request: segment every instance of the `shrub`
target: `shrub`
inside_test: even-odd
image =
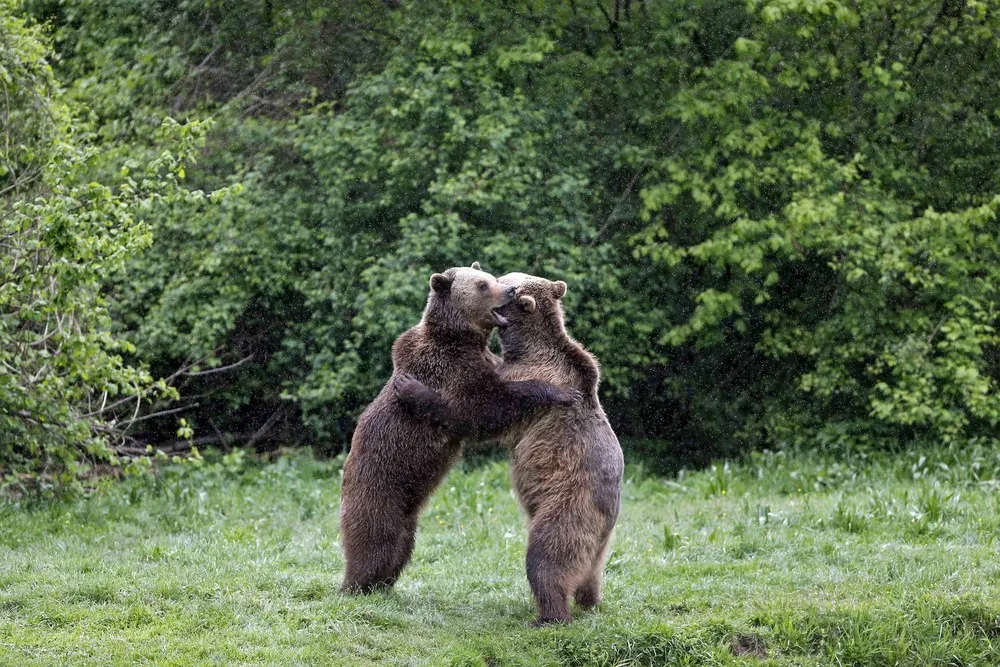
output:
[[[198,124],[164,123],[161,143],[172,148],[146,164],[126,163],[115,179],[101,183],[86,180],[94,164],[94,152],[73,128],[73,110],[62,100],[48,60],[50,52],[38,32],[15,14],[16,4],[6,0],[0,3],[0,81],[6,100],[0,161],[0,337],[0,487],[34,485],[32,480],[73,482],[93,462],[121,463],[119,454],[128,450],[129,415],[154,397],[175,397],[165,382],[123,359],[134,348],[110,333],[110,320],[101,288],[104,281],[152,242],[145,219],[151,209],[164,201],[199,198],[177,185],[204,132]]]

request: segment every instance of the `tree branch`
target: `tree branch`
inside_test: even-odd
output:
[[[928,26],[924,29],[919,43],[911,59],[907,69],[912,69],[922,52],[930,36],[940,21],[945,15],[949,0],[943,0],[940,9],[936,16]]]
[[[270,430],[277,421],[279,417],[283,415],[285,407],[286,406],[282,405],[275,410],[265,422],[251,437],[246,443],[246,447],[251,448]]]
[[[608,24],[608,32],[613,36],[613,45],[616,50],[622,50],[622,43],[618,21],[610,15],[604,7],[600,0],[595,0],[596,5],[605,18]],[[615,6],[617,15],[617,1]]]
[[[254,359],[254,354],[250,354],[250,355],[232,364],[225,366],[210,369],[202,371],[190,372],[184,372],[183,374],[188,377],[199,377],[227,371],[234,369],[247,363]]]
[[[126,422],[125,429],[136,423],[151,419],[181,412],[195,408],[200,406],[200,403],[194,403],[189,405],[171,409],[156,412],[144,415],[141,417],[135,417]]]
[[[614,219],[614,217],[621,206],[630,194],[642,175],[648,167],[648,165],[642,165],[635,173],[624,191],[619,197],[605,221],[589,245],[593,247],[598,243],[604,234],[609,228]]]

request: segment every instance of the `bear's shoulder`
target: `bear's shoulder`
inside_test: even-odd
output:
[[[437,332],[434,336],[423,323],[408,330],[398,337],[393,346],[392,354],[394,369],[398,372],[412,373],[424,381],[434,383],[438,380],[448,379],[449,384],[460,385],[479,382],[484,374],[496,375],[496,365],[489,357],[490,353],[484,345],[459,337],[449,337],[446,332]]]
[[[421,323],[400,335],[392,345],[392,356],[394,367],[398,370],[407,370],[418,358],[425,356],[431,342],[425,327]]]
[[[596,358],[577,341],[567,335],[563,348],[563,352],[570,367],[579,375],[582,389],[586,391],[596,390],[600,380],[600,365]]]

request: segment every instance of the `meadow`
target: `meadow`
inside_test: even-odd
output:
[[[273,0],[0,0],[0,665],[364,665],[977,665],[1000,664],[1000,437],[1000,109],[1000,0],[803,0],[531,1]],[[423,515],[413,561],[393,591],[364,598],[342,597],[338,507],[343,456],[361,411],[392,374],[392,341],[420,319],[432,273],[477,261],[497,276],[514,270],[565,281],[568,330],[602,361],[601,397],[630,460],[603,604],[566,627],[529,628],[535,612],[524,573],[525,531],[503,458],[468,458],[446,479]],[[222,448],[181,463],[193,445]],[[142,471],[148,451],[164,459]]]
[[[337,515],[342,458],[321,461],[300,452],[265,462],[238,451],[105,485],[83,500],[25,500],[0,505],[0,665],[386,664],[539,665],[979,665],[1000,663],[1000,559],[996,537],[1000,529],[1000,451],[973,447],[962,450],[933,449],[889,455],[764,453],[697,471],[655,477],[634,464],[626,470],[622,517],[608,565],[604,603],[566,626],[529,629],[534,610],[523,570],[525,532],[502,459],[464,462],[447,478],[424,513],[413,560],[393,592],[351,599],[337,592],[343,564],[338,542]]]

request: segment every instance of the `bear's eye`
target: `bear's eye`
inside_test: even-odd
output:
[[[484,281],[478,283],[478,289],[481,291],[486,291],[488,288],[488,284]]]

